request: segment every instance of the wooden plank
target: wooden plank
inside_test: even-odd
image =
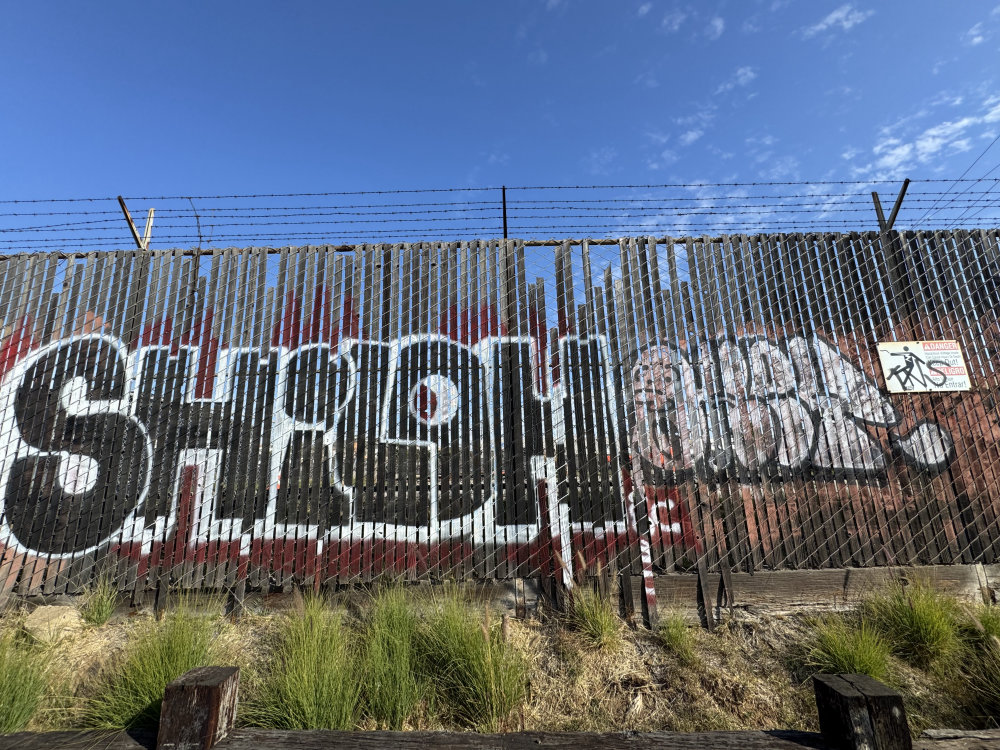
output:
[[[148,750],[156,745],[156,730],[144,729],[124,731],[116,730],[72,731],[50,732],[23,732],[0,735],[0,750],[96,750]]]
[[[385,477],[382,483],[387,492],[386,505],[391,510],[393,533],[391,540],[384,531],[382,535],[385,556],[379,573],[385,572],[395,575],[399,574],[397,555],[398,547],[406,541],[398,536],[399,527],[409,524],[405,477],[413,471],[406,457],[394,446],[387,446],[381,449],[384,457],[379,463],[385,467]],[[383,267],[382,332],[379,339],[385,342],[399,339],[400,317],[400,304],[406,304],[401,288],[401,245],[395,244],[383,254]],[[401,405],[396,414],[397,424],[386,426],[388,430],[399,430],[407,416],[405,405]],[[401,352],[401,344],[396,343],[393,348],[397,357]]]
[[[249,501],[250,487],[256,486],[257,465],[239,467],[238,476],[221,476],[214,492],[220,494],[225,490],[227,514],[220,514],[220,520],[228,517],[228,533],[218,542],[211,587],[234,590],[242,566],[239,553]],[[259,255],[250,248],[239,253],[238,279],[232,318],[233,322],[224,350],[219,340],[216,355],[215,369],[227,374],[236,366],[234,351],[252,346],[254,338],[252,328],[257,295],[255,285],[261,273]],[[255,384],[256,363],[251,363],[251,373],[233,373],[232,380],[227,376],[228,393],[217,393],[214,389],[214,371],[209,375],[213,380],[213,399],[223,398],[219,427],[214,439],[217,445],[227,450],[229,445],[240,445],[239,453],[245,456],[246,434],[256,431],[256,423],[251,416],[252,400],[247,398],[247,392],[251,384]],[[199,316],[202,338],[206,339],[204,328],[209,312],[203,276],[198,277],[199,298],[204,301]],[[235,441],[231,436],[232,431],[238,432]],[[225,555],[223,560],[218,560],[218,555]],[[217,499],[216,507],[223,505]],[[212,318],[214,323],[215,313],[212,309]]]
[[[953,530],[962,530],[961,551],[951,550],[951,558],[967,562],[983,559],[984,547],[997,537],[998,521],[995,506],[990,500],[997,492],[995,469],[998,465],[996,450],[992,460],[982,461],[982,453],[990,454],[981,437],[989,432],[984,423],[990,420],[983,406],[975,407],[972,399],[942,394],[928,394],[923,398],[931,413],[924,413],[943,427],[949,427],[954,443],[953,458],[943,472],[928,480],[923,478],[940,516],[946,519],[945,535],[957,544]],[[920,248],[935,247],[938,263],[931,280],[931,293],[942,309],[922,320],[925,325],[930,324],[932,338],[960,340],[967,367],[977,386],[982,386],[983,375],[991,368],[993,357],[984,356],[986,333],[972,302],[975,291],[971,276],[966,270],[964,261],[971,243],[969,234],[963,230],[949,233],[934,232],[930,240],[919,243]],[[999,548],[993,543],[993,553]],[[982,278],[990,278],[988,271]]]
[[[609,262],[603,271],[606,316],[605,323],[611,358],[611,370],[616,375],[618,388],[613,427],[617,444],[612,468],[616,473],[614,485],[615,499],[628,517],[627,504],[632,501],[622,481],[623,466],[631,468],[629,454],[630,438],[626,413],[626,401],[632,397],[628,363],[625,359],[627,352],[623,351],[619,334],[621,329],[620,322],[623,318],[623,313],[618,307],[620,300],[619,285],[615,282],[612,266]],[[635,540],[627,523],[626,544],[617,546],[616,566],[623,575],[631,575],[634,567]]]
[[[799,278],[804,290],[803,297],[808,300],[808,313],[812,326],[820,328],[826,341],[842,355],[839,377],[846,378],[845,373],[850,364],[844,364],[842,340],[833,312],[840,295],[831,294],[832,281],[831,277],[835,270],[835,261],[821,236],[806,238],[799,256]],[[837,477],[833,477],[822,483],[823,500],[829,508],[828,525],[832,526],[837,539],[836,562],[845,565],[860,565],[871,559],[871,551],[864,552],[864,543],[868,537],[866,529],[858,524],[860,519],[850,512],[853,508],[850,500],[843,502],[844,495],[850,496],[850,489],[845,481]],[[838,441],[838,454],[845,456],[839,447],[845,442],[850,446],[848,452],[862,451],[864,446],[858,445],[851,435],[846,441]],[[853,454],[840,461],[841,465],[854,465]],[[836,392],[843,389],[838,386]]]
[[[440,297],[442,266],[442,252],[447,252],[442,243],[435,242],[427,244],[424,262],[424,270],[426,294],[422,301],[421,317],[422,323],[421,332],[428,335],[436,331],[443,314]],[[442,557],[442,550],[454,548],[451,536],[452,524],[441,524],[440,519],[428,518],[428,536],[431,540],[428,564],[428,574],[433,579],[438,579],[450,573],[450,555]],[[430,477],[421,477],[419,485],[424,492],[430,492]],[[427,370],[431,368],[430,356],[422,357],[422,364]]]
[[[756,731],[677,733],[666,732],[597,734],[593,733],[522,733],[502,735],[482,735],[470,733],[422,732],[339,732],[322,730],[293,732],[278,730],[236,729],[217,746],[229,750],[266,750],[283,747],[301,750],[396,747],[415,750],[438,748],[457,750],[526,750],[530,747],[580,749],[607,747],[611,750],[642,750],[656,748],[663,750],[708,750],[712,748],[744,748],[748,750],[802,750],[808,748],[822,750],[829,748],[820,734],[792,731]],[[129,750],[155,747],[155,733],[151,730],[97,730],[36,733],[24,732],[0,736],[0,750],[94,750]],[[926,731],[913,743],[916,750],[1000,750],[1000,730],[935,730]]]
[[[853,342],[852,350],[861,370],[870,373],[876,372],[872,356],[865,344],[865,340],[874,340],[877,334],[871,327],[871,319],[864,313],[865,301],[859,296],[863,291],[863,286],[858,283],[852,268],[854,252],[853,240],[850,236],[838,235],[834,239],[824,238],[822,267],[828,268],[833,277],[832,294],[842,299],[841,317],[838,323],[839,331],[847,341]],[[885,565],[891,562],[888,552],[887,540],[888,534],[882,498],[869,484],[855,481],[850,484],[849,491],[855,519],[860,519],[865,530],[862,542],[863,564]]]
[[[474,438],[473,429],[477,404],[470,398],[462,398],[459,405],[457,429],[458,455],[450,459],[448,470],[457,474],[452,481],[457,482],[460,501],[461,515],[465,515],[476,507],[475,503],[470,501],[474,493],[473,485],[478,483],[481,472],[478,452],[473,452],[467,443]],[[453,320],[457,328],[451,332],[452,338],[460,342],[467,336],[471,336],[471,327],[476,318],[476,312],[473,300],[473,260],[468,242],[461,242],[456,250],[459,275],[459,282],[455,314]],[[473,569],[477,578],[491,577],[496,571],[492,564],[497,541],[484,527],[479,533],[480,524],[473,522],[472,527],[472,555]],[[474,373],[466,369],[450,368],[452,378],[457,380],[460,393],[475,393],[469,378],[474,378]],[[463,331],[463,312],[468,320]]]
[[[883,308],[884,302],[881,297],[870,297],[872,293],[881,294],[877,281],[880,276],[872,259],[873,250],[871,240],[853,232],[849,237],[848,273],[858,279],[861,292],[860,304],[864,321],[871,337],[876,340],[895,337],[887,326]],[[885,529],[882,542],[888,562],[904,563],[915,562],[917,556],[904,505],[905,501],[897,472],[890,471],[881,493],[890,495],[889,503],[882,500],[874,505],[880,527]],[[865,274],[875,274],[875,279],[870,278]]]
[[[292,750],[317,750],[321,748],[397,748],[419,750],[434,748],[446,748],[450,750],[528,750],[534,748],[553,750],[588,750],[602,748],[609,750],[705,750],[709,748],[751,750],[801,750],[805,748],[826,748],[818,734],[792,732],[763,732],[755,731],[690,733],[668,732],[638,733],[594,733],[572,732],[563,733],[525,732],[496,735],[467,733],[419,732],[336,732],[319,730],[307,732],[282,732],[273,730],[237,729],[219,747],[228,750],[259,750],[270,747],[283,747]]]
[[[506,527],[500,533],[496,506],[495,484],[496,465],[498,460],[498,447],[494,443],[494,432],[489,400],[490,386],[485,379],[481,384],[474,379],[473,411],[478,416],[480,439],[491,448],[489,455],[477,455],[474,460],[473,495],[473,505],[481,510],[483,519],[492,519],[492,526],[493,544],[486,562],[489,577],[505,579],[511,576],[506,554],[509,542]],[[474,245],[473,258],[475,278],[473,286],[472,314],[474,320],[478,320],[478,327],[471,339],[478,341],[484,332],[493,336],[491,317],[494,311],[489,296],[489,266],[495,265],[490,246],[478,240]]]
[[[363,435],[362,421],[365,415],[361,413],[360,399],[362,390],[368,386],[367,375],[368,356],[366,347],[362,349],[353,348],[352,355],[358,368],[352,405],[347,409],[343,473],[352,489],[351,525],[347,544],[348,554],[346,569],[338,577],[338,583],[350,582],[362,565],[361,548],[363,541],[361,531],[364,518],[362,502],[358,435]],[[348,286],[345,295],[350,295],[353,315],[358,319],[359,341],[368,338],[368,330],[363,315],[367,297],[362,287],[367,255],[370,249],[368,245],[360,245],[355,248],[354,258],[349,258],[350,266],[345,268],[345,282]]]

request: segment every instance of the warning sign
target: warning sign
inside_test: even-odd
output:
[[[882,342],[878,344],[879,356],[887,389],[892,393],[909,392],[933,392],[970,390],[971,384],[959,343],[952,340],[937,341]]]

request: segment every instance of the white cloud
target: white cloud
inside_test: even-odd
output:
[[[736,71],[732,78],[723,83],[716,89],[715,94],[720,94],[732,90],[737,87],[743,87],[747,85],[757,78],[757,73],[755,69],[749,66],[741,66]]]
[[[551,11],[556,9],[563,4],[564,0],[546,0],[546,10]]]
[[[723,18],[716,16],[710,20],[705,32],[709,39],[716,40],[722,35],[725,27],[725,22]]]
[[[971,150],[973,138],[982,134],[976,128],[1000,121],[1000,97],[992,97],[983,101],[983,112],[951,120],[946,120],[935,125],[918,130],[913,127],[912,118],[904,118],[899,122],[881,129],[879,138],[871,152],[873,160],[863,165],[855,166],[852,170],[854,176],[888,179],[900,177],[918,167],[934,168],[943,157]],[[857,150],[849,149],[843,156],[849,160],[858,155]],[[927,116],[927,111],[921,111],[921,116]]]
[[[648,14],[652,7],[652,2],[646,2],[639,6],[637,12],[637,16],[641,18]]]
[[[661,27],[669,33],[676,33],[687,18],[687,14],[681,10],[674,9],[665,14],[661,22]]]
[[[982,22],[980,22],[971,27],[962,37],[965,43],[971,46],[975,46],[980,44],[986,40],[986,34],[984,31]]]
[[[806,39],[831,29],[835,30],[838,26],[840,30],[847,31],[861,23],[875,13],[871,10],[865,11],[855,10],[852,4],[845,4],[834,10],[818,23],[804,29],[803,35]]]
[[[680,136],[678,140],[684,146],[690,146],[704,135],[704,131],[696,128],[687,131]]]

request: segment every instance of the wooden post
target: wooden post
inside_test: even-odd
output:
[[[814,675],[813,680],[821,731],[827,743],[841,750],[912,750],[912,742],[901,696],[883,684],[866,675]]]
[[[242,617],[245,612],[246,580],[247,579],[243,578],[238,580],[230,590],[227,603],[227,615],[235,621]]]
[[[162,704],[159,729],[157,739],[157,750],[207,750],[223,739],[235,725],[239,677],[239,667],[199,667],[188,672],[166,686]]]

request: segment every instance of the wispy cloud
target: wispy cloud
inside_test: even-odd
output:
[[[962,35],[962,41],[966,44],[972,46],[976,46],[986,41],[988,35],[988,31],[984,29],[984,24],[980,22],[977,23]]]
[[[973,138],[984,134],[973,131],[986,125],[989,132],[1000,120],[1000,95],[985,99],[979,113],[944,121],[918,131],[911,126],[903,128],[898,123],[880,130],[879,138],[871,150],[871,160],[852,169],[853,176],[860,177],[897,178],[917,167],[932,167],[944,157],[970,150]],[[848,150],[843,157],[856,156],[855,150]]]
[[[639,6],[637,12],[637,16],[641,18],[647,15],[652,8],[652,2],[645,2]]]
[[[596,175],[607,175],[613,173],[618,156],[617,150],[612,147],[607,146],[591,150],[584,160],[585,166],[590,173]]]
[[[548,53],[543,49],[539,48],[529,53],[526,58],[528,62],[534,65],[543,65],[547,63],[548,59]]]
[[[647,157],[646,162],[647,169],[654,171],[667,167],[675,163],[679,158],[676,152],[670,149],[663,149],[659,154],[654,157]]]
[[[715,118],[717,107],[714,103],[706,103],[699,106],[690,114],[679,117],[673,118],[674,124],[680,127],[691,128],[695,128],[703,130],[707,128]]]
[[[983,23],[981,22],[976,24],[965,33],[964,38],[967,43],[974,46],[984,42],[986,37],[983,27]]]
[[[635,84],[650,89],[659,87],[659,80],[652,71],[644,71],[635,78]]]
[[[862,11],[856,9],[850,4],[846,4],[837,8],[817,23],[804,29],[802,33],[804,38],[810,38],[830,30],[838,30],[847,31],[861,23],[874,14],[873,10]]]
[[[733,76],[718,87],[715,92],[716,95],[730,91],[737,87],[743,87],[747,85],[757,78],[757,73],[755,69],[749,66],[742,66],[738,68]]]
[[[797,180],[800,176],[799,172],[800,162],[796,157],[789,155],[785,155],[774,159],[764,166],[760,174],[770,180],[785,180],[790,179]]]
[[[673,9],[665,14],[661,22],[661,28],[668,33],[675,33],[679,30],[688,17],[687,13],[677,9]]]
[[[706,29],[706,36],[711,40],[717,40],[723,34],[725,27],[725,21],[722,17],[716,16],[711,18]]]
[[[651,142],[657,145],[662,145],[668,142],[670,137],[667,133],[659,130],[647,130],[644,134]]]
[[[694,128],[683,133],[678,139],[681,145],[686,146],[690,146],[704,135],[704,130],[696,128]]]

